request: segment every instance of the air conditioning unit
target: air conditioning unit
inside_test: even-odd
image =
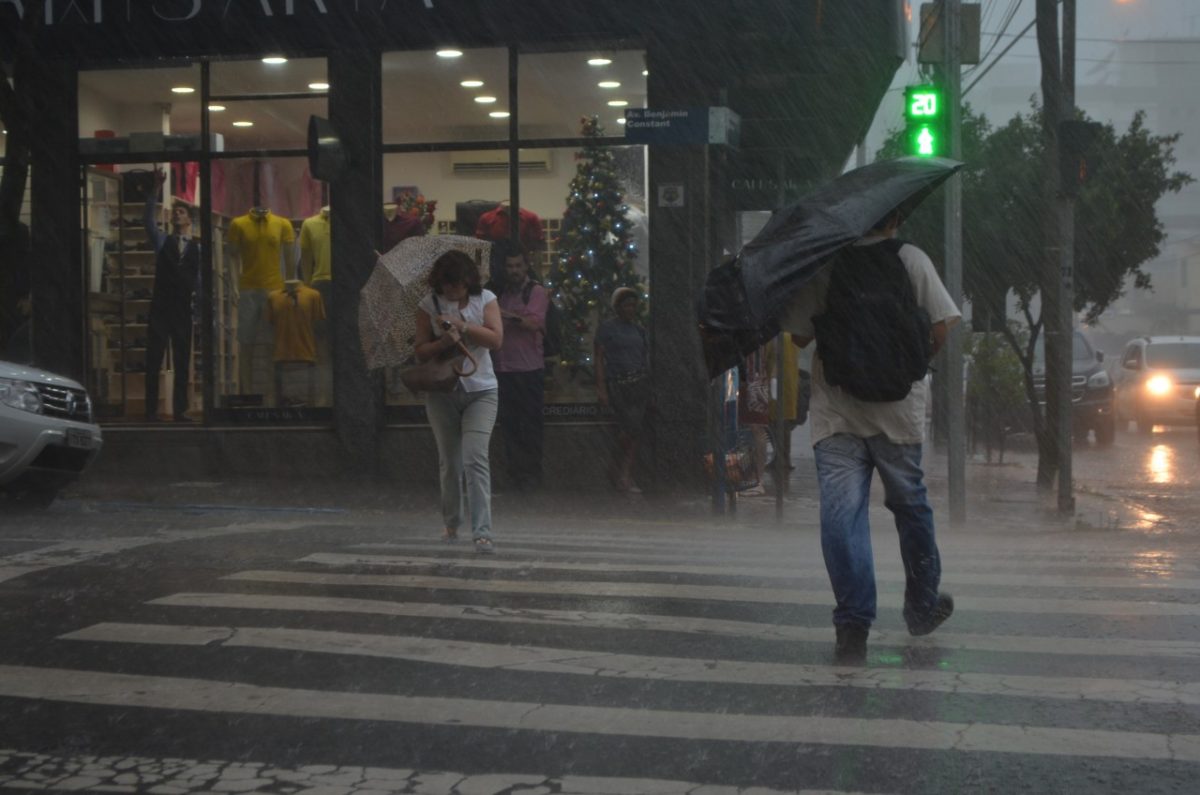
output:
[[[509,165],[509,153],[506,149],[478,151],[457,151],[449,153],[451,169],[455,175],[484,175],[488,174],[507,175]],[[519,170],[523,173],[549,173],[552,169],[552,154],[550,149],[521,149],[520,154]]]

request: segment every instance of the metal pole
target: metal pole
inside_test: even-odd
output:
[[[963,350],[962,329],[960,324],[948,333],[943,360],[945,372],[948,438],[947,443],[949,503],[951,523],[960,524],[966,521],[965,451],[965,421],[963,375]],[[961,158],[961,0],[943,0],[943,30],[945,38],[945,92],[947,108],[949,155],[955,159]],[[961,307],[963,292],[962,267],[962,189],[961,176],[956,174],[946,182],[945,221],[945,285],[954,302]]]
[[[1060,377],[1055,408],[1058,420],[1057,450],[1058,456],[1058,511],[1069,515],[1074,512],[1072,449],[1072,392],[1074,324],[1073,304],[1074,300],[1074,195],[1067,185],[1060,184],[1058,203],[1060,230],[1060,281],[1057,311],[1062,340],[1058,348],[1058,370]],[[1062,105],[1061,120],[1073,119],[1075,111],[1075,81],[1074,77],[1076,0],[1064,0],[1062,22]],[[1063,143],[1059,135],[1059,156],[1061,160]],[[1060,179],[1068,177],[1060,168]]]

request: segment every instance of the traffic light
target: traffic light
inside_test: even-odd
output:
[[[906,87],[905,94],[906,150],[909,154],[924,157],[940,156],[945,154],[946,145],[944,125],[944,95],[940,88],[930,85],[914,85]]]
[[[1059,159],[1061,187],[1065,196],[1076,197],[1080,188],[1099,168],[1101,159],[1097,151],[1097,143],[1103,132],[1103,124],[1096,122],[1077,120],[1063,120],[1058,125]]]

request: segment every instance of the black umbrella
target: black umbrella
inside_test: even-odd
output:
[[[776,320],[795,292],[821,270],[838,250],[859,239],[895,211],[907,215],[936,188],[963,165],[945,158],[908,157],[876,162],[844,174],[798,202],[775,212],[765,227],[742,250],[737,259],[710,271],[698,308],[705,335],[705,353],[711,376],[737,363],[733,348],[745,354],[776,332]]]

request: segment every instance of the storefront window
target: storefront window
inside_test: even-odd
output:
[[[544,197],[546,238],[539,264],[544,283],[551,289],[559,314],[561,350],[547,363],[546,404],[592,404],[596,402],[593,345],[598,324],[614,315],[610,304],[613,291],[620,287],[631,287],[646,299],[650,292],[650,264],[648,260],[649,222],[646,203],[645,146],[603,147],[586,141],[578,149],[556,150],[557,160],[567,165],[550,180],[539,180],[523,173],[521,187],[522,204],[529,207],[536,197]],[[585,127],[589,137],[603,137],[603,127],[589,122]],[[644,325],[647,300],[642,300],[639,321]]]
[[[188,67],[143,69],[139,68],[84,71],[79,72],[79,133],[82,154],[111,154],[199,151],[201,92],[200,66],[193,65]]]
[[[287,59],[277,57],[251,60],[212,63],[210,73],[210,100],[208,106],[210,128],[221,143],[213,148],[234,151],[261,149],[304,148],[307,144],[307,128],[310,115],[327,116],[327,98],[329,89],[325,58]]]
[[[305,157],[221,159],[212,163],[214,341],[213,350],[218,417],[227,420],[312,419],[311,408],[331,406],[332,374],[327,312],[331,281],[329,212],[324,185],[310,178]]]
[[[383,159],[385,182],[381,205],[383,232],[383,252],[388,251],[407,238],[422,235],[457,234],[473,237],[480,226],[480,216],[507,202],[509,183],[507,177],[508,150],[472,150],[462,151],[388,154]],[[394,369],[388,371],[388,403],[394,406],[419,407],[423,402],[405,389]],[[490,277],[490,272],[484,275],[485,281]]]
[[[399,52],[385,53],[382,59],[383,140],[386,144],[433,143],[504,140],[508,138],[508,54],[505,48],[474,49],[446,48],[439,51]]]
[[[85,168],[83,227],[88,316],[87,325],[88,385],[99,418],[111,421],[156,419],[195,420],[202,416],[202,339],[196,295],[202,263],[199,246],[203,223],[198,210],[198,164],[192,162],[127,166],[99,165]],[[167,270],[178,278],[160,284],[160,275]],[[170,257],[170,267],[159,268],[160,258]]]
[[[646,105],[645,53],[640,50],[586,50],[569,52],[521,54],[518,63],[520,131],[523,138],[573,138],[578,136],[581,117],[597,116],[613,136],[620,136],[625,108],[640,108]]]

